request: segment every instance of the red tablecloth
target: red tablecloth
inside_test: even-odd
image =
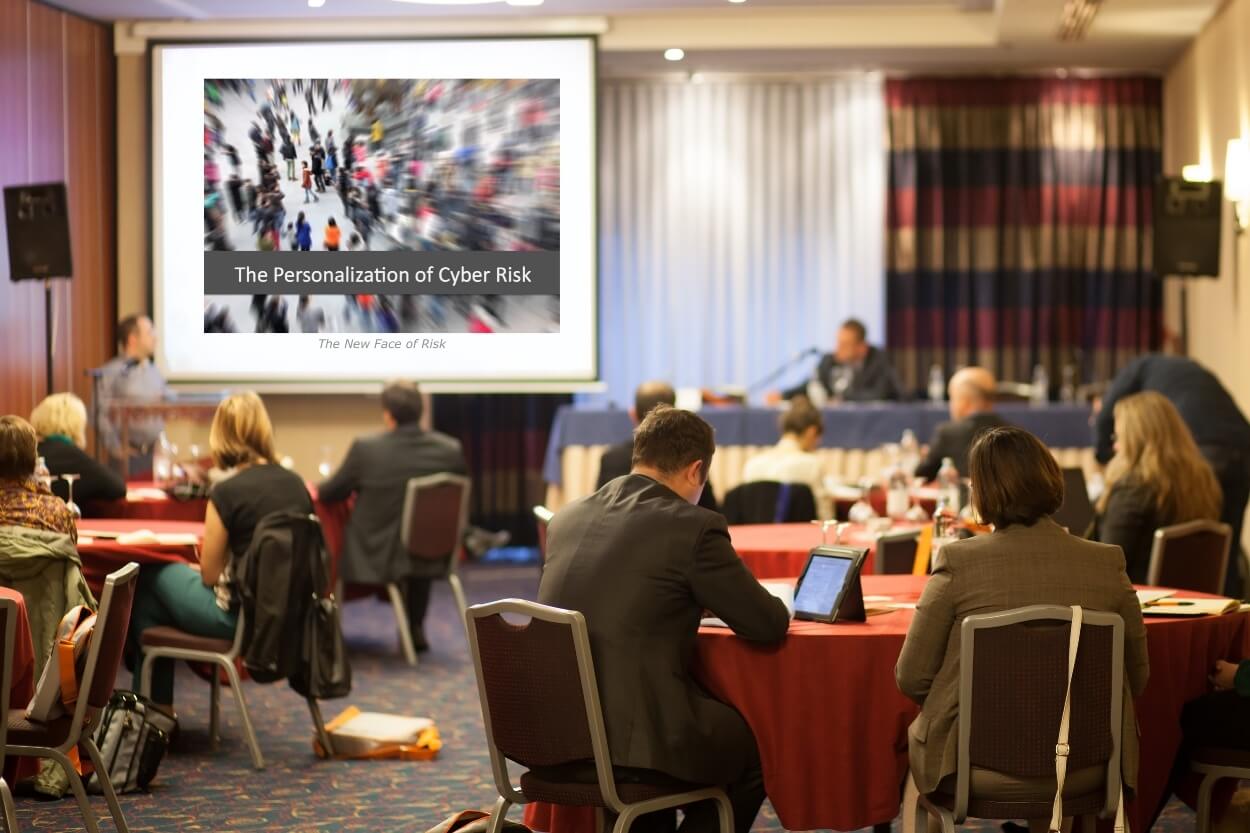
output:
[[[111,538],[91,537],[93,531],[124,534],[144,529],[157,533],[191,533],[203,538],[203,519],[195,521],[84,518],[78,522],[79,538],[78,552],[82,561],[84,576],[98,599],[107,575],[133,560],[141,564],[198,563],[198,547],[154,544],[122,544]],[[82,540],[91,536],[90,542]]]
[[[196,498],[183,501],[167,497],[163,498],[145,498],[90,501],[84,505],[84,517],[91,518],[158,520],[177,521],[204,521],[207,504],[207,498]],[[156,489],[156,483],[148,481],[130,481],[127,485],[129,489]]]
[[[25,600],[21,593],[6,587],[0,587],[0,597],[15,599],[17,603],[17,619],[15,628],[10,689],[10,709],[24,709],[33,697],[35,684],[34,675],[34,651]],[[5,761],[4,778],[11,787],[19,779],[34,776],[38,770],[38,758],[8,756]]]
[[[739,710],[751,726],[759,744],[768,794],[783,827],[790,830],[830,829],[854,830],[894,819],[899,809],[900,785],[907,768],[907,727],[919,709],[897,692],[893,669],[913,615],[909,609],[871,617],[867,623],[838,625],[793,622],[787,642],[775,648],[758,648],[719,629],[703,629],[699,635],[697,674],[710,691]],[[1250,655],[1250,616],[1236,614],[1198,619],[1147,619],[1152,674],[1149,686],[1136,705],[1142,733],[1138,798],[1129,805],[1130,825],[1139,831],[1162,795],[1179,742],[1179,717],[1183,703],[1207,691],[1207,674],[1217,658],[1237,659]],[[530,828],[557,833],[590,833],[594,816],[585,809],[527,805],[525,819]],[[863,576],[864,593],[891,596],[898,601],[916,601],[926,579],[920,576]]]
[[[760,579],[795,577],[801,574],[811,549],[821,544],[822,536],[820,525],[808,523],[737,525],[728,528],[735,549],[753,575]],[[843,543],[854,547],[866,547],[869,551],[861,571],[866,575],[872,574],[877,536],[861,524],[851,524],[844,535]],[[918,528],[919,524],[901,524],[894,527],[895,531],[903,529]]]

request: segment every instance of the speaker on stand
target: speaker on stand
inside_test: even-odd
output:
[[[1181,353],[1188,355],[1188,279],[1196,277],[1218,278],[1220,269],[1220,249],[1222,218],[1222,186],[1219,181],[1201,182],[1188,181],[1180,177],[1161,177],[1156,183],[1154,209],[1153,263],[1155,272],[1161,277],[1180,277],[1181,333]]]
[[[10,281],[40,280],[44,283],[45,309],[46,387],[48,395],[54,392],[53,368],[54,362],[54,310],[51,285],[52,278],[72,278],[72,264],[66,188],[63,182],[8,187],[4,188],[4,200]]]

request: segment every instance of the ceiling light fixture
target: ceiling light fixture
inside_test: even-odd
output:
[[[1083,39],[1092,25],[1094,19],[1101,7],[1103,0],[1065,0],[1060,22],[1058,35],[1061,40],[1073,41]]]
[[[729,0],[730,3],[737,4],[742,4],[746,2],[746,0]]]
[[[540,6],[545,0],[506,0],[507,4],[516,7],[529,7]]]
[[[322,8],[325,4],[326,0],[307,0],[307,3],[310,8]]]
[[[663,54],[665,59],[672,62],[675,62],[683,60],[685,56],[684,50],[680,48],[668,48]]]
[[[391,0],[394,2],[415,5],[454,6],[484,5],[500,3],[504,0]]]

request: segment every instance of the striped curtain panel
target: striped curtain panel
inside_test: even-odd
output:
[[[1153,185],[1161,170],[1161,81],[1147,78],[1023,79],[911,79],[887,81],[888,179],[887,210],[887,336],[902,382],[913,391],[923,388],[935,363],[948,375],[960,366],[979,363],[1006,380],[1029,381],[1037,364],[1045,366],[1054,385],[1069,364],[1077,371],[1076,384],[1108,379],[1131,356],[1159,347],[1162,324],[1162,288],[1151,267]]]

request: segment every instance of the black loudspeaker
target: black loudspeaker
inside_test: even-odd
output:
[[[1194,276],[1219,277],[1222,209],[1222,186],[1220,182],[1192,182],[1176,177],[1163,177],[1156,183],[1155,194],[1153,262],[1155,273],[1161,276]]]
[[[8,187],[4,188],[4,197],[10,277],[14,281],[72,277],[72,264],[66,188],[63,182]]]

